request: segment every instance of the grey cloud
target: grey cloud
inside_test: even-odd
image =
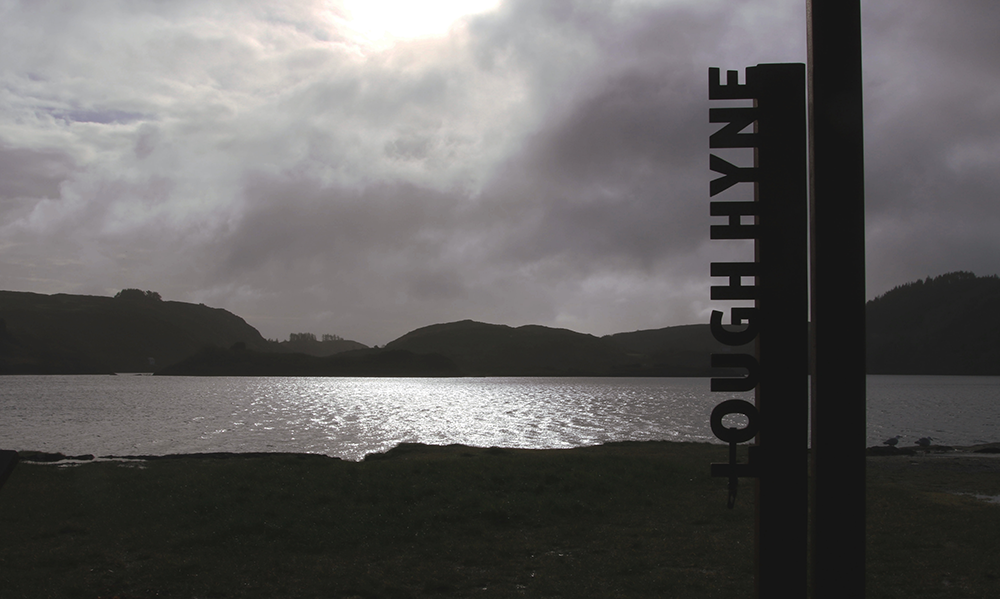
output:
[[[598,333],[690,323],[707,318],[710,261],[732,259],[733,246],[709,241],[707,68],[805,60],[804,2],[794,0],[758,2],[506,1],[497,12],[476,16],[446,39],[410,41],[382,50],[351,48],[348,36],[321,17],[324,2],[196,2],[74,5],[68,18],[33,3],[3,24],[0,59],[12,78],[2,80],[11,103],[0,111],[0,197],[7,201],[1,231],[0,286],[46,292],[112,293],[123,286],[155,289],[170,299],[200,301],[234,310],[271,337],[298,331],[328,332],[380,344],[419,326],[463,317],[509,324],[539,323]],[[1000,117],[995,2],[887,0],[865,4],[869,295],[918,277],[959,269],[991,274],[998,271]],[[55,36],[64,42],[50,47],[27,42]]]
[[[386,155],[396,159],[407,160],[419,160],[428,157],[430,146],[434,143],[429,135],[410,134],[397,137],[391,141],[387,141],[385,145],[385,151]]]
[[[73,122],[107,124],[126,124],[147,118],[147,116],[139,113],[115,109],[96,109],[56,110],[52,110],[51,113],[53,117]]]
[[[60,194],[60,184],[73,172],[75,161],[67,154],[58,150],[50,149],[37,150],[0,145],[0,201],[22,198],[57,198]]]
[[[207,262],[214,264],[211,276],[202,283],[207,287],[248,282],[256,289],[279,290],[286,297],[315,295],[323,296],[327,329],[334,328],[341,334],[376,336],[381,344],[393,338],[392,332],[418,318],[445,318],[450,308],[476,294],[468,289],[477,285],[477,257],[462,250],[463,238],[476,233],[463,227],[461,206],[464,198],[404,184],[373,185],[365,189],[331,188],[310,180],[255,176],[248,180],[246,192],[250,209],[227,237],[206,250],[220,255],[205,255]]]
[[[134,148],[135,156],[141,160],[147,158],[156,148],[157,143],[162,139],[160,132],[156,127],[149,124],[144,124],[137,132]]]
[[[253,269],[272,261],[291,269],[298,260],[314,256],[327,256],[330,261],[375,260],[379,254],[404,253],[418,259],[427,259],[440,232],[456,226],[449,220],[449,210],[455,200],[439,193],[409,185],[375,185],[363,190],[344,188],[324,188],[316,181],[251,177],[247,190],[250,208],[230,240],[225,260],[216,275],[230,275]]]
[[[1000,247],[993,232],[1000,223],[1000,196],[997,191],[1000,168],[1000,95],[996,92],[1000,76],[1000,45],[993,26],[1000,14],[1000,6],[989,2],[968,1],[944,4],[926,1],[903,3],[868,3],[864,8],[866,85],[866,171],[868,235],[868,293],[874,295],[911,280],[954,270],[972,270],[980,274],[995,274],[1000,268]]]
[[[664,14],[652,11],[610,33],[601,29],[600,19],[582,19],[581,24],[597,28],[600,45],[617,51],[599,59],[587,83],[562,96],[537,132],[530,137],[524,149],[502,173],[491,192],[506,196],[525,216],[519,226],[508,230],[506,248],[515,261],[558,257],[567,267],[567,277],[583,278],[605,270],[652,272],[657,263],[677,258],[678,253],[692,251],[703,239],[708,226],[705,187],[708,124],[703,90],[707,67],[694,70],[688,58],[676,52],[679,38],[691,21],[700,18],[683,12]],[[651,33],[652,22],[662,27],[658,36]]]
[[[563,182],[595,179],[628,180],[630,175],[690,166],[696,159],[694,149],[706,145],[704,135],[706,128],[700,117],[703,101],[690,92],[690,75],[665,69],[657,72],[634,72],[614,73],[593,96],[583,98],[561,119],[554,114],[557,126],[544,130],[538,153],[543,161],[539,166],[563,178]]]

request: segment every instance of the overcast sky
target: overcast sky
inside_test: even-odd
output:
[[[805,62],[805,0],[491,0],[401,2],[198,0],[0,1],[0,290],[110,295],[125,287],[155,290],[165,298],[227,308],[273,339],[295,332],[330,333],[379,346],[418,327],[465,318],[507,325],[543,324],[599,335],[709,321],[709,262],[734,259],[729,246],[709,240],[708,146],[707,68],[740,69],[762,62]],[[868,297],[915,279],[961,269],[984,275],[1000,272],[1000,5],[996,0],[872,0],[863,3],[866,135]]]

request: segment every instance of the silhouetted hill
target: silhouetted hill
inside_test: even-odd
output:
[[[370,350],[361,344],[327,335],[321,341],[309,334],[291,334],[289,342],[269,342],[241,318],[226,311],[182,302],[162,301],[157,293],[128,289],[113,298],[106,297],[0,291],[0,373],[92,373],[156,371],[161,374],[226,375],[355,376],[708,376],[710,353],[731,350],[713,341],[707,325],[694,325],[597,337],[564,329],[530,325],[515,328],[470,321],[433,325],[412,331],[379,350]]]
[[[327,335],[322,342],[307,334],[293,335],[289,342],[269,342],[244,320],[224,310],[180,302],[162,301],[156,293],[125,289],[117,298],[0,291],[0,373],[88,373],[158,371],[162,373],[208,375],[362,376],[704,376],[728,374],[709,367],[711,353],[746,352],[749,348],[731,348],[715,342],[706,323],[600,336],[534,325],[515,327],[466,321],[427,326],[406,334],[379,350]],[[913,374],[1000,375],[1000,278],[978,277],[971,273],[957,272],[902,285],[866,304],[868,337],[867,370],[874,374]]]
[[[709,355],[713,352],[733,351],[714,341],[707,325],[692,325],[598,337],[569,330],[530,325],[515,328],[466,320],[458,322],[434,325],[415,330],[386,345],[389,349],[404,349],[418,354],[435,353],[451,358],[465,375],[476,376],[707,376],[710,372]]]
[[[753,353],[753,343],[737,347],[727,346],[715,340],[708,324],[695,324],[615,334],[608,338],[626,353],[641,375],[650,376],[721,376],[725,372],[720,369],[711,370],[709,357],[714,353]]]
[[[277,344],[277,351],[292,353],[299,353],[319,357],[326,357],[344,352],[368,349],[368,347],[358,342],[344,339],[317,340],[313,337],[292,339],[288,341],[282,341]]]
[[[245,375],[268,376],[709,376],[710,353],[734,350],[715,343],[707,325],[695,325],[598,337],[568,330],[532,325],[515,328],[467,320],[419,328],[381,348],[346,352],[323,358],[301,354],[267,353],[236,346],[229,349],[208,348],[175,365],[158,370],[156,374],[236,376]],[[717,369],[714,374],[725,374]]]
[[[0,291],[0,373],[65,373],[147,372],[183,359],[208,346],[229,347],[239,342],[252,349],[265,350],[274,345],[261,337],[260,333],[241,318],[225,310],[187,303],[160,300],[158,294],[126,289],[115,298],[64,294],[48,295],[22,292]]]
[[[1000,280],[996,276],[978,277],[969,272],[953,272],[936,277],[920,280],[897,287],[867,303],[866,308],[867,330],[867,358],[868,372],[874,374],[995,375],[1000,375]]]
[[[612,374],[620,361],[620,352],[607,340],[563,329],[556,329],[532,325],[515,328],[466,320],[459,322],[433,325],[415,330],[387,344],[385,348],[404,350],[419,354],[441,354],[453,360],[466,376],[549,376],[604,375]]]

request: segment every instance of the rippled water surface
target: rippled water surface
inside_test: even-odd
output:
[[[867,393],[867,416],[869,445],[879,444],[888,437],[902,435],[901,444],[912,444],[920,437],[931,436],[937,444],[962,446],[985,443],[1000,442],[1000,377],[932,376],[913,376],[882,375],[868,376]]]
[[[465,378],[445,379],[365,378],[231,378],[120,376],[32,376],[0,378],[0,448],[120,455],[229,451],[281,451],[318,453],[355,460],[405,442],[534,448],[564,448],[621,440],[716,441],[707,424],[714,405],[735,395],[709,392],[709,379],[667,378]],[[927,435],[949,444],[968,444],[1000,440],[995,429],[1000,421],[1000,377],[869,377],[868,421],[869,445],[900,433],[905,443]]]

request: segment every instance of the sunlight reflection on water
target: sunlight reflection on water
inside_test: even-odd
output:
[[[300,450],[331,454],[353,459],[406,442],[484,446],[552,448],[590,445],[613,440],[673,439],[699,441],[711,441],[706,418],[717,399],[690,379],[555,379],[521,378],[401,379],[338,378],[334,379],[289,378],[285,379],[228,379],[232,395],[256,397],[234,419],[254,423],[249,436],[268,423],[275,426],[264,435],[271,445],[293,444]],[[700,412],[702,423],[691,418]]]
[[[707,378],[411,378],[234,378],[122,376],[88,376],[4,377],[0,392],[0,447],[12,449],[123,455],[229,451],[277,451],[318,453],[356,460],[369,453],[384,451],[402,442],[531,448],[566,448],[622,440],[661,440],[717,442],[707,425],[712,408],[722,400],[737,396],[750,399],[752,394],[711,393]],[[900,433],[909,445],[922,436],[934,436],[937,442],[958,445],[993,441],[1000,414],[1000,377],[869,377],[868,445]]]

